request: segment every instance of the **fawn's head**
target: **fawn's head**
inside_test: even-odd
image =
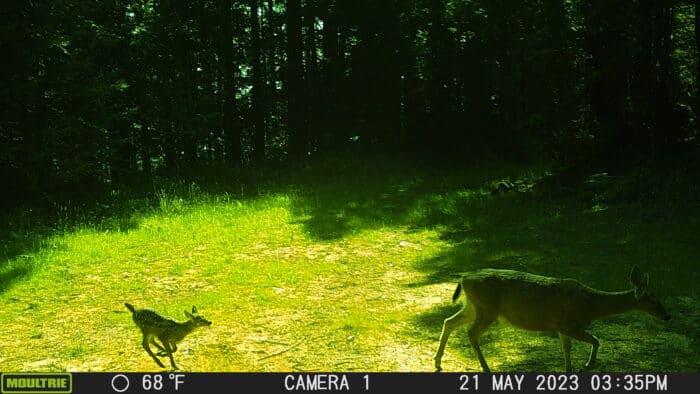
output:
[[[635,298],[638,302],[638,309],[646,312],[662,320],[669,320],[670,316],[660,301],[651,291],[648,287],[649,285],[649,273],[642,274],[638,267],[635,266],[630,273],[630,281],[634,288],[634,294]]]
[[[194,323],[196,327],[210,326],[212,323],[206,319],[205,320],[204,316],[198,314],[195,306],[192,307],[192,311],[191,313],[185,310],[184,312],[187,318]]]

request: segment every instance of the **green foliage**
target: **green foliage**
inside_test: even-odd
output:
[[[0,65],[4,83],[0,89],[0,180],[9,187],[0,204],[8,208],[44,200],[63,202],[95,197],[163,175],[180,175],[192,169],[234,167],[321,155],[411,152],[463,163],[489,159],[525,160],[556,159],[565,164],[628,162],[669,157],[697,144],[698,50],[694,4],[686,2],[618,2],[583,0],[561,2],[454,0],[388,2],[305,1],[289,13],[285,2],[259,1],[250,3],[207,0],[163,2],[132,0],[99,3],[68,0],[46,5],[24,1],[9,3],[0,18],[1,52],[10,60]],[[291,40],[286,36],[291,26],[298,26]]]

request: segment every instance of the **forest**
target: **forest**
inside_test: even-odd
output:
[[[528,1],[369,0],[149,1],[13,1],[3,6],[0,29],[3,56],[0,128],[0,177],[7,186],[3,198],[6,208],[37,199],[76,199],[75,194],[99,194],[153,179],[154,175],[253,166],[261,163],[300,162],[315,156],[411,153],[429,160],[446,159],[459,166],[483,160],[549,160],[565,165],[625,165],[684,155],[698,146],[698,11],[693,1]]]
[[[155,366],[144,350],[129,310],[147,307],[180,320],[197,309],[212,323],[187,337],[174,356],[181,368],[193,371],[431,371],[443,320],[456,311],[451,299],[458,276],[474,268],[504,268],[577,279],[597,289],[622,290],[648,283],[672,317],[663,323],[639,312],[593,323],[601,342],[600,371],[700,371],[700,336],[697,256],[700,251],[700,9],[697,0],[242,0],[15,0],[0,5],[0,247],[0,371],[144,371]],[[495,370],[534,371],[562,369],[559,344],[552,337],[501,326],[481,338],[485,358]],[[442,360],[445,370],[481,370],[464,329],[454,334]],[[574,341],[573,363],[582,365],[590,346]],[[627,277],[636,265],[648,276]]]

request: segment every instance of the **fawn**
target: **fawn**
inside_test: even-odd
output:
[[[185,311],[184,312],[188,320],[184,322],[177,322],[171,319],[163,317],[154,311],[149,309],[137,309],[128,303],[124,305],[132,312],[132,316],[135,323],[140,329],[143,335],[142,346],[146,351],[161,368],[165,368],[161,362],[154,354],[151,349],[149,344],[152,344],[159,349],[158,356],[168,356],[173,369],[178,369],[173,359],[173,354],[177,349],[177,343],[182,340],[195,329],[199,327],[209,326],[213,324],[202,316],[197,314],[197,309],[193,305],[192,313]],[[160,340],[161,344],[158,344],[155,339]]]
[[[606,292],[589,287],[576,280],[541,276],[519,271],[494,269],[481,269],[465,274],[458,285],[453,296],[455,303],[463,292],[474,307],[475,319],[468,331],[468,338],[485,373],[490,371],[478,343],[479,337],[498,317],[502,317],[513,326],[534,331],[557,331],[562,344],[566,371],[571,373],[571,338],[590,344],[592,348],[584,370],[590,370],[594,366],[599,345],[598,339],[586,331],[592,320],[633,310],[640,310],[660,319],[669,320],[669,316],[661,303],[648,288],[649,277],[634,266],[629,277],[633,289],[620,292]],[[445,319],[435,360],[436,371],[441,371],[441,359],[450,333],[469,320],[465,303],[457,313]]]

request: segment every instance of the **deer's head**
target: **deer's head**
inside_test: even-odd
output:
[[[203,316],[198,314],[195,306],[192,307],[192,311],[191,313],[185,310],[184,312],[188,319],[194,323],[196,327],[210,326],[212,323]]]
[[[630,273],[630,281],[634,288],[634,294],[635,298],[638,302],[638,309],[648,313],[662,320],[669,320],[670,316],[658,298],[653,294],[649,288],[649,273],[642,274],[638,267],[635,266]]]

